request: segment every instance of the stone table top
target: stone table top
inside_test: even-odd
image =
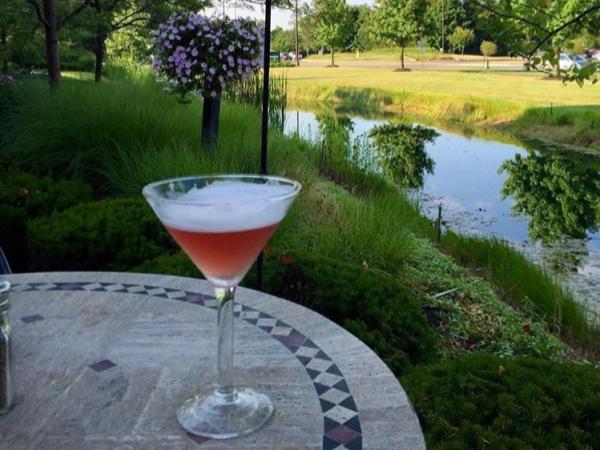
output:
[[[8,415],[0,416],[0,441],[6,449],[204,449],[355,449],[415,450],[426,449],[418,420],[402,387],[384,363],[361,341],[321,315],[292,302],[247,289],[240,289],[236,295],[235,350],[236,380],[270,395],[276,411],[264,428],[252,434],[232,440],[218,441],[192,436],[179,427],[175,413],[178,406],[192,394],[210,389],[215,377],[216,301],[207,282],[188,278],[125,273],[59,272],[7,275],[14,287],[11,296],[16,374],[16,406]]]

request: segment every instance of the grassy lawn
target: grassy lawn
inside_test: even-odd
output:
[[[331,68],[305,67],[275,70],[276,74],[284,70],[288,78],[288,93],[290,98],[301,101],[338,104],[361,110],[387,110],[437,120],[489,126],[496,126],[535,138],[551,136],[555,142],[600,150],[600,127],[596,126],[600,118],[600,85],[585,85],[582,89],[574,84],[565,85],[559,81],[549,80],[539,73],[480,71],[438,70],[396,72],[387,68],[363,67],[347,67]]]

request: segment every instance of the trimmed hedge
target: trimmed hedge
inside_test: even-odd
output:
[[[176,247],[148,205],[141,199],[111,199],[90,203],[85,203],[47,217],[43,217],[30,222],[28,228],[30,266],[34,270],[129,270],[133,267],[160,255],[174,251]]]
[[[277,270],[272,269],[266,280],[266,287],[269,292],[294,301],[315,310],[341,325],[360,339],[380,356],[395,374],[400,375],[404,370],[412,365],[431,361],[436,353],[436,337],[423,316],[420,303],[414,294],[391,277],[370,270],[366,270],[361,266],[323,257],[306,255],[298,252],[283,255],[279,258],[282,275],[278,277]]]
[[[23,209],[28,217],[33,218],[63,210],[80,203],[92,200],[92,188],[87,184],[78,180],[61,180],[55,181],[49,177],[40,177],[24,172],[7,172],[0,181],[0,204]]]
[[[13,270],[18,271],[28,270],[27,257],[26,229],[28,220],[53,213],[92,199],[92,191],[90,186],[84,182],[73,180],[65,180],[55,181],[48,177],[39,177],[23,172],[5,171],[0,182],[0,204],[3,208],[0,212],[0,245],[5,251]]]
[[[600,370],[589,366],[559,364],[542,360],[528,358],[509,360],[477,353],[429,367],[416,368],[400,380],[413,402],[424,429],[429,450],[480,449],[554,449],[596,449],[600,443]]]

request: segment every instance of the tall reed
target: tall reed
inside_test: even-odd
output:
[[[283,71],[281,74],[269,77],[269,119],[272,126],[281,131],[283,130],[287,105],[287,77]],[[224,98],[240,104],[252,106],[256,108],[262,108],[263,94],[263,73],[259,72],[252,77],[241,81],[229,89],[224,94]]]

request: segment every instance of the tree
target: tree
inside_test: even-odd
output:
[[[446,52],[446,46],[449,30],[453,30],[459,25],[465,26],[471,24],[467,24],[467,16],[464,3],[460,0],[428,0],[427,9],[425,15],[425,22],[427,33],[426,39],[429,45],[434,48],[438,49],[442,52]]]
[[[61,14],[62,11],[57,12],[55,5],[55,0],[41,0],[41,7],[38,0],[25,0],[32,6],[39,21],[42,25],[45,33],[46,57],[49,83],[52,89],[59,86],[61,77],[60,72],[59,47],[59,31],[89,6],[88,0],[83,0],[79,2],[68,0],[61,3],[61,9],[68,11]]]
[[[364,51],[373,48],[374,44],[373,21],[373,10],[367,6],[364,5],[350,6],[352,19],[351,24],[351,30],[347,47],[355,51],[358,57],[361,51]]]
[[[400,47],[401,51],[400,57],[401,63],[401,69],[405,70],[404,51],[406,46],[413,40],[420,36],[423,30],[422,26],[426,9],[426,5],[425,0],[378,0],[375,17],[376,33],[383,40],[391,43]]]
[[[331,67],[335,67],[334,52],[338,49],[342,47],[350,31],[350,15],[348,6],[344,0],[315,0],[314,8],[316,20],[316,24],[315,35],[318,42],[329,49],[331,53]]]
[[[299,10],[299,39],[303,46],[303,47],[307,54],[311,54],[311,51],[316,51],[320,45],[317,40],[316,35],[317,21],[313,10],[309,4],[301,4]]]
[[[23,62],[27,58],[31,59],[35,52],[35,45],[34,32],[37,22],[27,11],[27,4],[23,2],[13,1],[2,1],[0,4],[0,72],[8,73],[11,63],[16,62]]]
[[[279,52],[289,52],[294,46],[294,32],[291,30],[285,30],[280,27],[277,27],[271,31],[271,50]]]
[[[474,39],[474,33],[472,30],[459,26],[454,29],[454,31],[449,37],[449,43],[453,46],[455,50],[459,50],[463,55],[465,47],[471,43]]]
[[[484,56],[485,61],[486,65],[486,69],[489,69],[489,58],[497,53],[497,45],[494,43],[490,41],[483,41],[481,44],[480,48],[481,52]]]
[[[87,0],[90,6],[79,19],[79,25],[85,35],[86,46],[95,54],[95,81],[100,81],[103,75],[103,68],[106,57],[106,43],[113,33],[129,28],[136,28],[142,31],[145,38],[149,40],[152,29],[165,20],[173,13],[189,10],[199,11],[208,5],[208,0],[181,0],[174,2],[159,0]]]
[[[492,18],[508,23],[510,27],[520,32],[520,39],[513,39],[511,43],[514,52],[526,58],[530,67],[542,69],[548,61],[555,66],[557,76],[562,74],[558,63],[562,45],[578,31],[586,29],[597,35],[598,25],[600,18],[600,0],[465,0],[470,4],[479,8]],[[592,64],[584,68],[580,69],[575,66],[565,73],[564,81],[575,81],[581,85],[587,80],[597,81],[596,64]],[[537,57],[540,51],[544,52],[544,57]]]

